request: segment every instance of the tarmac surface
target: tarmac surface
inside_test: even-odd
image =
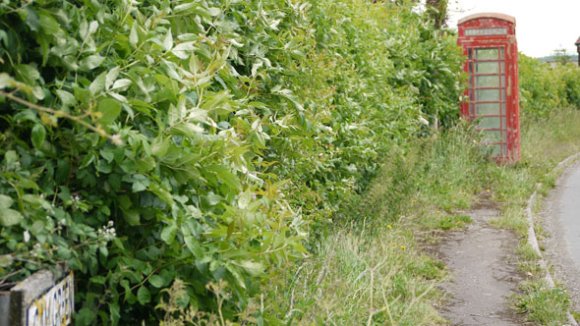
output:
[[[487,222],[498,215],[498,211],[491,204],[468,212],[474,221],[464,230],[452,232],[446,236],[440,245],[438,252],[449,268],[451,275],[450,280],[443,285],[443,290],[449,295],[449,304],[442,310],[442,315],[449,320],[451,325],[489,325],[500,326],[523,325],[515,312],[510,309],[509,298],[513,293],[520,279],[515,266],[515,249],[517,245],[517,238],[511,231],[494,228]]]
[[[543,254],[549,265],[553,267],[553,274],[556,280],[563,282],[572,299],[572,310],[580,311],[580,163],[576,163],[567,169],[559,178],[555,188],[549,194],[544,203],[544,208],[539,215],[542,219],[542,224],[548,236],[543,241],[546,250]]]

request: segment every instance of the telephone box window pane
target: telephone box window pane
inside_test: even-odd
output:
[[[499,144],[494,145],[488,146],[489,153],[493,156],[497,156],[501,154],[501,145]]]
[[[500,90],[498,89],[479,89],[481,90],[476,90],[476,100],[479,101],[499,101],[500,99]]]
[[[497,60],[498,58],[498,49],[494,48],[490,48],[492,49],[477,49],[476,52],[476,58],[480,60]]]
[[[500,48],[500,59],[504,59],[505,57],[505,52],[503,48]]]
[[[506,103],[502,103],[501,106],[501,115],[504,115],[505,117],[506,113]]]
[[[478,103],[480,104],[476,104],[476,107],[477,115],[498,115],[500,114],[499,109],[499,103]]]
[[[485,74],[499,74],[500,72],[500,68],[498,64],[498,62],[478,62],[480,63],[476,63],[476,73]]]
[[[502,132],[499,130],[486,130],[482,131],[482,138],[485,143],[496,143],[503,142],[504,140],[502,136]]]
[[[476,87],[499,87],[500,85],[500,78],[497,76],[477,76],[476,79]]]
[[[487,129],[500,129],[500,118],[498,117],[479,117],[478,120],[479,121],[478,125],[480,128]]]

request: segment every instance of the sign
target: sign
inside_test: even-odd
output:
[[[509,34],[507,28],[479,28],[477,29],[466,29],[465,31],[465,35],[468,36],[481,36],[500,35],[505,35]]]
[[[74,278],[72,272],[41,296],[33,301],[28,308],[26,313],[27,317],[27,326],[35,326],[72,325],[72,315],[74,311]]]

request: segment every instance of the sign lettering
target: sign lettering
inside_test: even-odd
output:
[[[479,36],[500,35],[507,35],[507,28],[503,27],[501,28],[492,28],[472,29],[466,29],[465,31],[465,35],[468,36]]]
[[[74,311],[74,278],[72,272],[40,297],[34,300],[28,308],[27,313],[27,326],[49,326],[58,325],[60,326],[72,324],[72,315]]]

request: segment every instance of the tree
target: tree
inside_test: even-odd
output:
[[[437,29],[441,29],[444,25],[447,19],[448,0],[426,0],[426,13],[428,17],[433,23],[434,27]]]
[[[571,56],[567,54],[567,53],[566,49],[562,48],[563,49],[558,49],[554,50],[554,56],[553,54],[554,62],[555,62],[559,64],[567,64],[572,62]]]

